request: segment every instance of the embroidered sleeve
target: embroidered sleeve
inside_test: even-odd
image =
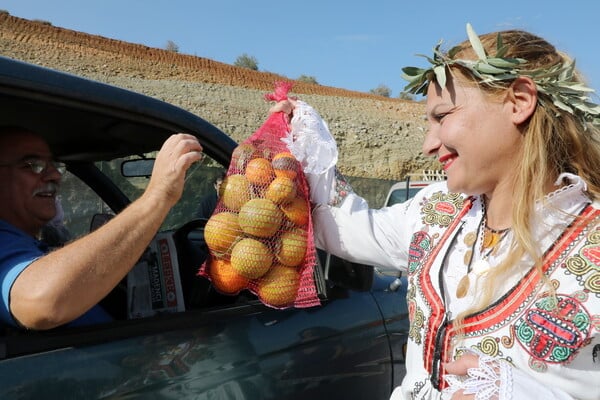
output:
[[[315,204],[327,204],[335,206],[339,206],[346,196],[354,191],[350,185],[337,169],[338,153],[337,144],[326,123],[313,107],[302,101],[297,101],[293,117],[291,121],[291,130],[282,140],[287,146],[290,151],[301,163],[311,190],[311,202]]]
[[[296,104],[291,122],[291,129],[287,136],[281,139],[287,146],[290,151],[301,163],[305,173],[316,174],[321,174],[332,168],[336,165],[338,158],[338,152],[337,145],[326,123],[316,111],[316,110],[306,103],[298,100]]]

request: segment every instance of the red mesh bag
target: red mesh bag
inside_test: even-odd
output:
[[[320,304],[313,274],[316,261],[308,185],[300,164],[281,140],[289,131],[287,115],[280,112],[271,114],[261,127],[235,149],[225,178],[220,188],[217,205],[206,225],[204,233],[210,254],[198,274],[208,277],[219,292],[226,294],[237,294],[242,290],[247,289],[256,294],[263,303],[274,308],[308,307]],[[292,83],[281,82],[276,85],[274,93],[265,95],[266,100],[279,101],[286,99]]]

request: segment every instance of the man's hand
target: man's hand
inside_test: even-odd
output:
[[[202,159],[202,147],[195,136],[187,134],[174,134],[167,139],[157,155],[152,174],[146,193],[157,197],[158,201],[166,201],[170,207],[174,205],[182,195],[185,179],[186,172],[193,163]]]

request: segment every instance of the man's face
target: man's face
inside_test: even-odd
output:
[[[0,193],[0,218],[33,236],[37,235],[40,229],[56,215],[56,209],[55,200],[61,178],[61,174],[52,164],[48,164],[47,168],[36,174],[27,162],[36,160],[53,161],[53,156],[47,143],[40,137],[32,133],[17,133],[0,136],[0,181],[3,189]]]

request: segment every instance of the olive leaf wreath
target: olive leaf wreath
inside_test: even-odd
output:
[[[496,37],[496,54],[492,57],[487,55],[479,38],[469,22],[466,27],[469,40],[478,60],[453,59],[462,48],[454,45],[446,54],[441,49],[442,41],[438,42],[433,51],[433,58],[421,54],[417,56],[425,57],[432,66],[426,69],[415,67],[404,67],[402,77],[409,82],[403,90],[408,93],[425,95],[429,84],[434,78],[441,87],[445,87],[447,80],[446,73],[448,67],[452,65],[458,65],[485,84],[491,85],[495,82],[513,80],[520,76],[528,76],[533,80],[539,92],[547,95],[556,107],[572,114],[578,118],[584,127],[589,123],[600,126],[600,105],[591,101],[589,96],[594,90],[575,80],[575,60],[555,65],[549,69],[523,70],[519,68],[528,62],[522,58],[509,58],[504,56],[508,48],[503,45],[500,33]],[[543,100],[538,95],[538,100],[543,107]]]

